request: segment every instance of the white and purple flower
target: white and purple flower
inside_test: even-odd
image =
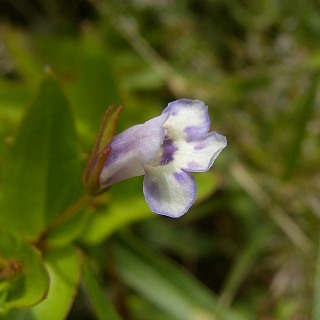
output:
[[[178,217],[186,213],[196,199],[196,186],[193,175],[189,172],[203,172],[209,169],[221,151],[227,144],[226,138],[216,132],[208,132],[210,125],[207,106],[201,101],[195,100],[182,99],[170,103],[160,116],[154,118],[142,124],[136,125],[114,137],[108,147],[108,154],[101,170],[99,181],[101,191],[118,182],[131,177],[144,175],[143,192],[146,200],[151,210],[156,213],[172,217]]]

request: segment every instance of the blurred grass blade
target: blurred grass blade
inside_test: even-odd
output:
[[[319,237],[318,250],[318,255],[316,264],[316,268],[314,284],[314,290],[313,309],[313,315],[312,319],[315,320],[320,320],[320,239]]]
[[[81,58],[81,62],[79,68],[79,79],[73,93],[72,102],[76,107],[75,111],[77,115],[90,130],[89,133],[95,133],[98,129],[101,123],[102,118],[107,106],[113,104],[117,105],[121,104],[118,92],[116,77],[112,74],[111,56],[108,57],[108,51],[102,46],[96,30],[91,30],[88,28],[84,34],[81,43],[79,55]]]
[[[222,293],[219,299],[219,302],[223,308],[230,306],[234,297],[237,293],[241,285],[246,278],[250,271],[252,266],[256,261],[261,254],[264,246],[266,245],[266,241],[268,240],[268,236],[275,227],[268,224],[263,224],[259,226],[249,240],[247,245],[241,252],[233,267],[222,291]]]
[[[236,162],[230,168],[231,173],[233,177],[237,182],[249,195],[260,207],[268,212],[273,221],[278,225],[293,243],[305,253],[308,254],[313,250],[313,243],[296,222],[283,209],[279,205],[275,204],[270,208],[270,205],[273,201],[269,194],[265,192],[263,188],[259,184],[257,179],[241,164]]]
[[[303,140],[305,136],[307,124],[312,117],[313,113],[318,85],[320,74],[318,70],[312,77],[310,81],[310,85],[305,94],[298,103],[295,108],[293,116],[292,122],[294,126],[292,132],[292,138],[289,144],[286,156],[287,161],[284,176],[288,179],[294,172],[295,168],[299,161],[301,155],[301,151]]]
[[[59,84],[51,75],[47,75],[43,81],[35,100],[25,114],[18,131],[5,159],[3,165],[1,178],[2,196],[0,203],[1,207],[0,216],[0,226],[16,231],[29,240],[35,240],[44,229],[48,223],[52,221],[82,194],[81,173],[82,169],[77,144],[75,128],[70,106]]]
[[[120,320],[120,318],[115,312],[113,307],[108,300],[108,298],[103,291],[99,283],[99,280],[94,273],[90,265],[88,260],[84,262],[83,270],[84,280],[85,284],[91,304],[95,313],[97,320]]]
[[[170,315],[182,320],[207,319],[205,320],[224,319],[240,319],[230,313],[223,315],[219,309],[215,295],[206,288],[188,273],[182,270],[159,254],[150,250],[151,249],[136,239],[130,238],[123,238],[117,243],[115,252],[117,268],[120,274],[128,285],[141,294],[148,300],[152,302],[160,308],[164,310]]]
[[[2,44],[7,47],[11,57],[15,62],[18,71],[27,82],[27,84],[35,85],[37,84],[42,73],[43,65],[42,63],[39,63],[39,57],[36,56],[30,46],[30,43],[25,38],[29,36],[21,29],[21,30],[11,28],[8,24],[7,26],[2,25],[1,28],[5,27],[5,32],[1,32],[2,38]],[[15,6],[23,3],[23,1],[11,1],[7,1],[11,5],[14,3]],[[24,8],[23,12],[26,13],[26,8]],[[36,13],[33,10],[32,14]]]

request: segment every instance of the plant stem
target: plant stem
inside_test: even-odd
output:
[[[93,199],[93,196],[86,194],[85,194],[76,202],[73,204],[65,211],[54,220],[50,223],[40,236],[36,242],[36,246],[39,246],[48,235],[49,234],[55,229],[60,226],[63,222],[69,219],[73,216],[78,212]]]

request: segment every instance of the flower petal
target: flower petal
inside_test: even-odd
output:
[[[207,134],[200,140],[187,142],[181,140],[176,142],[177,151],[175,152],[174,157],[175,165],[187,171],[192,172],[202,172],[206,171],[210,168],[217,157],[222,150],[227,145],[227,141],[225,137],[221,135],[216,132],[212,132]]]
[[[168,115],[161,115],[142,124],[134,126],[114,137],[110,145],[111,151],[107,158],[106,162],[100,176],[100,180],[101,190],[113,184],[128,178],[145,174],[144,165],[148,163],[155,155],[158,151],[166,133],[166,131],[162,126]]]
[[[151,166],[146,166],[145,169],[146,173],[144,179],[143,190],[145,198],[152,212],[153,212],[175,218],[179,217],[188,211],[188,210],[194,202],[196,197],[196,185],[193,176],[189,173],[177,168],[173,165],[167,165],[165,166],[159,166],[155,167]]]
[[[202,137],[207,133],[210,127],[210,120],[208,114],[208,108],[202,101],[198,100],[181,99],[176,101],[169,103],[167,107],[162,114],[168,114],[168,119],[165,121],[164,126],[168,130],[168,134],[174,141],[183,139],[189,141],[196,140]]]
[[[169,103],[167,108],[162,112],[169,115],[163,126],[168,130],[168,139],[170,148],[166,148],[170,153],[163,152],[161,164],[166,164],[165,161],[174,161],[176,166],[190,172],[200,172],[207,171],[212,165],[214,161],[222,150],[227,144],[226,138],[216,132],[208,133],[210,125],[210,120],[208,114],[208,108],[203,102],[198,100],[182,99]],[[159,161],[157,158],[153,160],[153,162]]]

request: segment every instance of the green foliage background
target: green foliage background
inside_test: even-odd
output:
[[[241,319],[320,319],[320,256],[319,252],[320,182],[320,114],[318,89],[320,60],[320,3],[316,0],[234,0],[173,1],[129,0],[77,0],[69,1],[3,0],[0,5],[0,313],[0,319],[53,320],[70,319],[154,319],[158,320]],[[204,100],[209,107],[213,129],[228,137],[228,146],[221,154],[210,172],[197,175],[199,191],[197,202],[187,214],[177,220],[151,214],[142,196],[142,179],[136,178],[116,184],[107,193],[84,206],[80,203],[78,212],[55,226],[54,222],[82,196],[81,175],[105,110],[109,104],[124,104],[118,131],[157,116],[168,103],[182,97]]]

